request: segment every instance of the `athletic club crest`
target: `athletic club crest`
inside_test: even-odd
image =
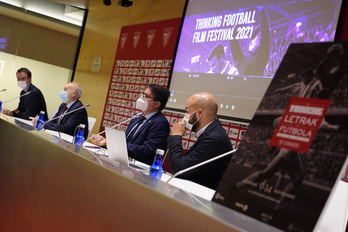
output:
[[[141,35],[141,31],[137,32],[134,32],[133,37],[133,48],[135,49],[137,46],[139,42]]]
[[[126,43],[128,37],[128,33],[122,33],[121,36],[121,45],[120,43],[121,49],[123,49]]]
[[[154,40],[156,32],[156,30],[148,30],[147,35],[147,47],[149,48],[152,44]]]
[[[167,45],[170,39],[172,33],[172,29],[174,28],[165,28],[163,29],[162,42],[164,47]]]

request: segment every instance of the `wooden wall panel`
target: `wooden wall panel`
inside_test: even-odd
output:
[[[88,110],[89,116],[95,117],[97,121],[91,133],[98,133],[101,122],[106,97],[108,88],[120,32],[122,26],[139,24],[181,17],[184,9],[185,0],[139,0],[133,1],[133,6],[128,8],[117,5],[117,1],[114,0],[110,6],[105,6],[101,0],[89,0],[88,5],[89,11],[79,56],[74,80],[80,84],[83,90],[82,102],[91,104]],[[97,56],[102,56],[102,63],[99,73],[91,73],[93,58]]]

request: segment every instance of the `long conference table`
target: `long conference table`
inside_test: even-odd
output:
[[[214,191],[194,183],[176,178],[166,183],[171,175],[165,173],[160,181],[150,176],[147,171],[131,167],[108,158],[103,154],[86,147],[78,148],[70,141],[71,137],[61,133],[45,131],[38,131],[28,123],[0,113],[0,231],[99,231],[201,231],[256,231],[271,232],[280,230],[211,201]],[[330,228],[330,222],[324,224]]]

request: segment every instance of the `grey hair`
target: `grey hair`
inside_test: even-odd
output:
[[[79,84],[75,82],[73,82],[75,86],[75,90],[77,93],[77,99],[79,99],[82,95],[82,90]]]

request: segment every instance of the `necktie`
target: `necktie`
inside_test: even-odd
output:
[[[61,115],[59,119],[58,123],[59,125],[61,121],[65,112],[68,108],[69,107],[65,106]]]
[[[127,136],[126,139],[127,142],[129,142],[136,133],[140,127],[143,123],[146,118],[147,117],[141,116],[136,125],[135,125]]]

